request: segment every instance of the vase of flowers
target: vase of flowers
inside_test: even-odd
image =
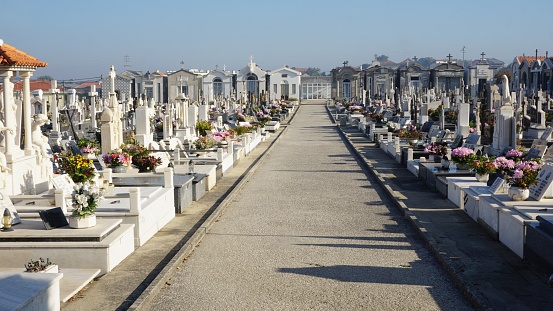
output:
[[[120,150],[115,150],[117,151],[110,152],[102,155],[102,160],[106,165],[108,167],[112,169],[114,173],[122,173],[126,172],[126,167],[130,161],[130,156],[126,153]]]
[[[139,173],[150,172],[154,171],[156,167],[160,165],[162,163],[161,158],[150,155],[144,155],[142,156],[137,156],[133,157],[132,162],[133,165],[138,168],[139,172]]]
[[[84,137],[80,139],[76,143],[84,157],[87,158],[93,158],[98,154],[99,150],[99,146],[97,142],[97,141]]]
[[[508,194],[511,199],[515,201],[522,201],[528,199],[529,195],[529,187],[533,185],[537,184],[537,178],[542,165],[539,161],[533,160],[527,161],[521,161],[515,164],[514,170],[511,176],[508,177],[508,182],[511,186],[509,189]]]
[[[494,158],[489,158],[486,156],[477,156],[474,161],[469,164],[469,167],[475,174],[476,179],[480,182],[487,182],[491,173],[495,172],[496,169],[494,165]]]
[[[80,155],[74,155],[72,152],[68,151],[54,155],[54,161],[57,167],[57,171],[61,174],[68,174],[71,179],[76,183],[85,183],[91,180],[95,177],[96,172],[91,159],[87,159]]]
[[[211,135],[207,135],[205,136],[199,136],[197,140],[195,142],[194,140],[194,145],[195,149],[200,150],[206,150],[214,147],[217,143],[216,139]]]
[[[435,164],[436,163],[440,163],[442,159],[443,156],[447,155],[448,150],[447,145],[446,143],[434,142],[432,142],[425,147],[424,152],[433,155]]]
[[[78,183],[74,186],[74,190],[72,194],[72,204],[73,210],[68,222],[70,227],[79,229],[92,227],[96,225],[96,219],[95,210],[102,195],[100,189],[96,186],[86,183]]]
[[[457,169],[460,170],[466,170],[469,168],[469,164],[473,162],[476,158],[476,155],[472,149],[464,147],[460,147],[453,149],[451,154],[452,160],[453,162],[457,164]]]

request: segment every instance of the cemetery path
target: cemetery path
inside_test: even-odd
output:
[[[471,306],[451,280],[414,229],[395,205],[377,179],[370,175],[365,165],[357,160],[354,150],[344,143],[323,105],[303,105],[289,126],[234,198],[223,214],[207,233],[189,258],[177,268],[171,279],[150,304],[152,310],[432,310],[471,310]],[[418,191],[414,182],[401,186],[413,193],[432,195],[427,191]],[[398,171],[390,164],[381,163],[392,176]]]

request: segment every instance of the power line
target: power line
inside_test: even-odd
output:
[[[128,63],[130,63],[130,56],[126,54],[124,57],[124,68],[129,68],[132,66]]]

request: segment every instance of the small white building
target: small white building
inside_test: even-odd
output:
[[[171,102],[177,98],[178,94],[182,93],[193,102],[198,102],[201,98],[201,77],[195,73],[184,69],[179,70],[171,73],[167,76],[168,94],[168,102]]]
[[[233,95],[232,80],[233,74],[230,72],[222,70],[213,70],[215,71],[210,71],[207,75],[203,77],[203,92],[204,96],[208,103],[209,103],[215,100],[220,100],[224,99],[229,98]]]
[[[286,66],[279,69],[269,72],[270,78],[269,80],[271,85],[270,94],[270,100],[282,100],[280,99],[288,100],[289,98],[293,98],[300,99],[301,73]]]
[[[491,85],[495,84],[495,77],[498,71],[504,66],[504,62],[493,58],[484,58],[485,54],[483,52],[481,59],[473,61],[469,66],[468,71],[468,78],[469,94],[470,98],[481,97],[483,90],[488,89]]]
[[[257,66],[253,61],[253,57],[250,57],[250,61],[247,66],[241,69],[237,74],[236,93],[237,99],[245,101],[247,98],[248,102],[259,103],[262,94],[265,94],[267,91],[267,87],[266,83],[270,72],[262,69]]]

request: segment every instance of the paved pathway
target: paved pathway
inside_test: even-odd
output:
[[[340,138],[322,105],[303,105],[292,123],[218,221],[211,229],[194,252],[180,267],[152,304],[152,310],[415,310],[471,310],[470,306],[450,280],[404,217],[388,198],[375,180],[364,170]]]

